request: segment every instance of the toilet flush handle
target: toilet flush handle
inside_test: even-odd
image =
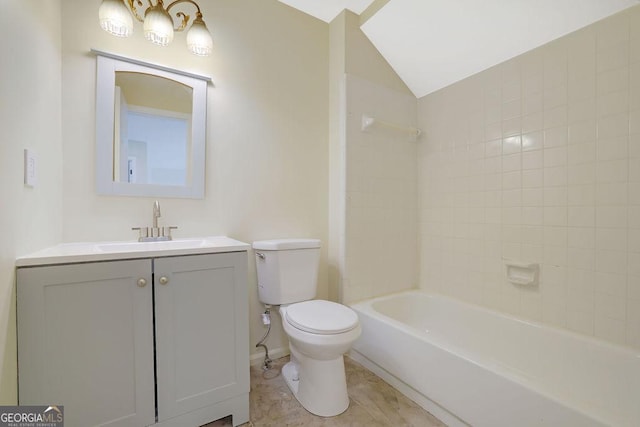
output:
[[[261,259],[263,260],[265,259],[265,255],[264,253],[256,252],[256,256]]]

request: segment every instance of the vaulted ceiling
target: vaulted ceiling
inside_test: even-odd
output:
[[[362,30],[417,97],[425,95],[620,11],[629,7],[640,4],[638,0],[320,0],[279,0],[326,22],[333,20],[342,10],[347,9],[359,14],[367,13],[369,6],[378,10],[361,25]]]

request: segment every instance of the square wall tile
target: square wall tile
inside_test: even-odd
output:
[[[421,224],[420,284],[448,295],[623,345],[640,347],[640,6],[615,15],[419,100],[421,121],[430,129],[419,147],[418,193]],[[409,181],[385,182],[385,162],[389,157],[394,163],[390,170],[397,174],[407,168],[384,149],[374,160],[378,173],[368,177],[357,173],[354,181],[363,195],[353,194],[350,207],[367,211],[374,207],[397,224],[405,220],[385,211],[390,205],[409,207]],[[533,292],[513,287],[504,280],[503,256],[541,263],[540,286]],[[378,206],[367,188],[382,178],[376,187],[385,188],[385,204]],[[368,225],[382,227],[384,218],[377,214],[363,212]],[[447,280],[442,271],[461,264],[465,265]],[[367,169],[371,165],[364,160],[357,167]],[[471,281],[481,282],[481,286],[471,287]],[[363,149],[357,156],[368,156]]]
[[[634,159],[629,159],[629,169],[628,174],[629,172],[628,178],[630,182],[640,182],[640,158],[636,158]]]
[[[614,228],[596,228],[596,249],[603,251],[610,251],[625,252],[627,247],[628,237],[626,229]]]
[[[567,207],[544,207],[544,226],[567,226],[568,219],[567,218]]]
[[[563,147],[547,148],[544,149],[544,167],[548,167],[563,166],[567,164],[567,146],[561,146]]]
[[[595,204],[595,186],[591,185],[568,185],[568,206],[591,205]]]
[[[602,183],[615,183],[626,182],[628,179],[628,161],[624,158],[619,160],[602,161],[597,163],[596,168],[596,174],[597,182]]]
[[[507,155],[521,152],[522,146],[521,137],[521,135],[513,136],[507,137],[503,139],[502,152],[505,155]]]
[[[599,205],[626,205],[628,201],[628,184],[624,182],[620,182],[618,183],[598,183],[596,187],[596,203]]]
[[[603,49],[599,49],[597,53],[597,71],[600,72],[618,68],[628,65],[629,61],[629,43],[628,39],[621,42]]]
[[[628,229],[627,232],[628,232],[627,236],[628,240],[628,250],[629,252],[640,253],[640,229]]]
[[[585,163],[591,163],[595,161],[596,146],[595,142],[588,142],[580,144],[572,144],[568,146],[567,159],[567,163],[570,165],[577,165]]]
[[[623,345],[626,343],[626,322],[619,319],[615,319],[596,313],[594,332],[594,336],[601,339],[612,342],[616,344]]]
[[[613,92],[628,90],[629,86],[629,74],[630,70],[628,66],[618,68],[597,73],[597,95],[601,95]]]
[[[523,150],[522,157],[521,155],[522,163],[522,170],[542,168],[544,165],[544,161],[543,150],[527,151]]]
[[[540,112],[528,114],[523,116],[521,121],[522,131],[523,134],[528,134],[533,132],[542,130],[544,126],[544,120],[543,113],[541,110]]]
[[[597,161],[619,160],[628,158],[628,138],[625,134],[624,136],[607,139],[598,139],[596,146]]]
[[[544,186],[546,187],[567,186],[567,167],[563,166],[555,167],[544,168]]]
[[[606,228],[626,228],[628,215],[627,208],[623,206],[598,206],[596,209],[596,226]]]
[[[522,175],[520,171],[513,172],[506,172],[502,174],[502,188],[505,190],[517,189],[521,188],[522,184]]]
[[[628,207],[628,227],[631,229],[640,229],[640,206],[636,205],[633,205]]]
[[[595,24],[595,28],[597,32],[597,49],[605,49],[618,44],[629,40],[629,17],[627,13],[616,15],[608,19],[603,20]]]
[[[572,206],[568,208],[568,227],[591,227],[595,226],[595,208],[587,206]]]
[[[595,291],[606,294],[621,297],[625,297],[627,293],[627,277],[625,274],[596,271],[595,278]]]
[[[640,109],[634,109],[630,108],[629,119],[629,133],[631,134],[635,134],[640,133]]]
[[[543,92],[537,92],[526,95],[521,101],[521,115],[525,116],[543,111]]]
[[[559,246],[566,247],[568,240],[568,231],[567,227],[557,226],[545,226],[543,229],[544,242],[544,246]]]
[[[542,131],[533,132],[527,133],[522,135],[521,143],[522,151],[528,151],[537,150],[543,148],[544,142],[544,135]]]
[[[602,318],[607,318],[622,321],[626,321],[626,302],[624,298],[612,295],[595,292],[595,308],[596,316]]]
[[[568,191],[567,187],[562,186],[558,187],[548,187],[544,188],[544,206],[566,206],[568,198]]]
[[[567,182],[570,186],[574,185],[578,185],[593,184],[596,182],[596,166],[594,162],[590,163],[570,164],[568,167],[568,171]]]
[[[590,98],[582,99],[576,101],[572,101],[568,106],[568,122],[570,126],[571,124],[588,120],[594,120],[597,116],[597,109],[596,100],[595,96]]]
[[[629,113],[625,111],[626,112],[605,117],[598,119],[597,125],[598,127],[598,134],[597,136],[599,140],[604,140],[628,136],[629,130]]]
[[[614,251],[596,250],[596,271],[606,273],[611,273],[623,275],[626,274],[627,268],[627,252]]]
[[[567,328],[575,332],[584,334],[589,335],[593,335],[594,331],[594,315],[593,311],[567,310]]]
[[[631,301],[627,301],[627,320],[626,343],[630,346],[637,349],[640,348],[640,301],[633,301],[629,300]]]
[[[527,188],[527,189],[543,187],[544,183],[544,169],[533,169],[529,170],[522,170],[522,189]]]
[[[595,249],[596,245],[596,229],[592,227],[569,227],[568,230],[568,242],[567,240],[568,247],[573,248]]]
[[[599,118],[603,118],[609,116],[622,113],[628,111],[629,103],[629,90],[622,90],[615,92],[608,92],[599,96],[597,103],[597,114]]]

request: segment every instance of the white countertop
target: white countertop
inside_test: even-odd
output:
[[[85,262],[172,256],[244,251],[251,249],[249,244],[223,236],[212,236],[210,237],[175,239],[170,241],[147,242],[127,241],[65,243],[41,250],[34,253],[16,258],[17,267]]]

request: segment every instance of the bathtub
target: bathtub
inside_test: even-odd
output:
[[[351,356],[380,375],[399,390],[451,426],[464,425],[495,427],[556,426],[562,427],[613,426],[640,426],[640,353],[556,328],[525,321],[445,297],[417,291],[409,291],[353,304],[352,308],[358,313],[362,327],[362,335],[354,345]]]

